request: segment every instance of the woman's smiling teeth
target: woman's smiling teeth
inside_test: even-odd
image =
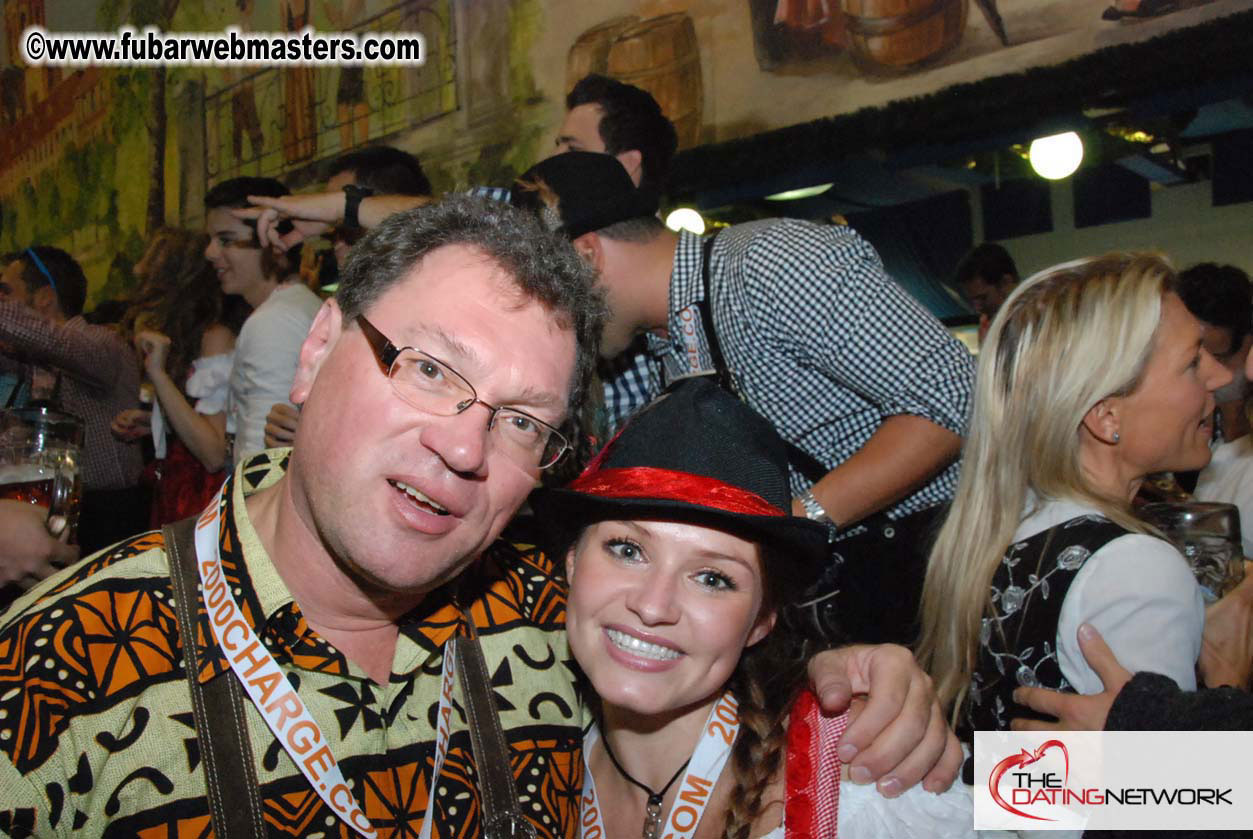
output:
[[[672,660],[680,657],[680,652],[674,649],[644,641],[621,631],[606,629],[605,633],[614,645],[625,651],[641,657],[659,660]]]
[[[408,495],[412,500],[440,515],[449,515],[448,510],[435,502],[427,496],[416,489],[402,482],[393,480],[388,480],[392,486]]]

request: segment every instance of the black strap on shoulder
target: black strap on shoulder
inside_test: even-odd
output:
[[[535,839],[536,829],[522,814],[511,767],[510,752],[502,730],[496,705],[493,699],[489,675],[481,647],[471,628],[471,637],[458,637],[449,642],[453,650],[447,653],[455,656],[459,681],[461,685],[482,801],[482,827],[484,839]]]
[[[701,321],[719,385],[729,392],[741,397],[721,349],[713,316],[711,270],[713,245],[721,230],[703,240],[702,275],[703,297],[697,304],[701,317]],[[816,483],[830,471],[822,462],[790,441],[784,440],[789,464],[811,483]]]
[[[720,231],[703,239],[702,272],[703,296],[696,304],[701,316],[701,321],[719,386],[731,393],[738,393],[732,377],[723,355],[712,315],[711,269],[713,247]]]
[[[196,518],[191,517],[163,528],[186,671],[192,701],[196,732],[205,779],[214,836],[218,839],[265,839],[266,831],[252,751],[248,734],[243,693],[237,679],[230,673],[223,673],[203,685],[198,678],[200,669],[195,616],[198,599],[194,530]]]

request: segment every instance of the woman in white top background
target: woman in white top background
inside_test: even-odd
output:
[[[1185,689],[1193,689],[1204,618],[1201,593],[1182,554],[1135,517],[1131,503],[1146,476],[1161,471],[1199,469],[1209,461],[1215,391],[1231,376],[1202,346],[1202,328],[1174,291],[1175,273],[1161,257],[1144,254],[1116,254],[1052,268],[1023,282],[1000,309],[980,355],[974,410],[957,493],[931,556],[924,594],[920,657],[962,730],[1007,729],[1010,717],[1030,715],[1011,700],[1018,685],[1098,693],[1102,684],[1077,649],[1076,632],[1082,622],[1096,626],[1128,668],[1168,674]]]
[[[169,424],[207,470],[216,471],[264,448],[265,417],[273,403],[288,401],[301,346],[322,300],[299,281],[300,246],[281,254],[261,246],[253,221],[240,220],[232,211],[249,206],[248,197],[258,195],[279,196],[289,194],[285,185],[271,178],[241,177],[222,181],[209,190],[205,197],[208,240],[204,253],[224,294],[241,296],[253,310],[239,331],[229,375],[227,401],[211,413],[199,413],[164,370],[170,337],[150,330],[136,335],[136,343],[144,357],[144,365]]]
[[[149,525],[154,528],[199,512],[217,491],[225,478],[220,463],[204,463],[170,426],[164,412],[184,410],[206,417],[224,412],[237,335],[251,310],[241,297],[224,295],[212,267],[203,257],[209,238],[203,233],[164,227],[153,234],[145,254],[134,268],[134,276],[141,283],[122,322],[123,333],[140,346],[160,346],[160,352],[142,352],[145,374],[155,393],[148,393],[148,406],[121,411],[113,420],[113,433],[123,440],[137,440],[152,434],[155,460],[146,467],[146,478],[153,489]]]

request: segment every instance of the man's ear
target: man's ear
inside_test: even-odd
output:
[[[342,313],[335,298],[331,298],[325,301],[320,308],[300,349],[298,365],[289,396],[294,404],[301,404],[307,399],[320,368],[337,342],[342,332]]]
[[[59,300],[55,291],[50,285],[43,285],[34,291],[31,300],[31,307],[42,317],[50,321],[56,321],[62,319],[62,313],[60,307]]]
[[[642,168],[642,151],[635,149],[629,149],[614,155],[621,163],[637,187],[639,186],[643,175]]]
[[[1092,436],[1100,441],[1110,445],[1115,445],[1118,441],[1121,419],[1121,401],[1116,397],[1107,397],[1094,405],[1084,416],[1082,424]]]
[[[602,273],[605,259],[603,242],[597,233],[591,232],[576,238],[572,243],[576,251],[595,271],[598,276]]]

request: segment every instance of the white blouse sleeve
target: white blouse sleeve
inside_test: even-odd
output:
[[[1079,625],[1088,621],[1100,632],[1122,665],[1132,672],[1149,671],[1172,677],[1185,692],[1196,689],[1195,666],[1200,651],[1205,611],[1199,587],[1182,555],[1168,541],[1141,534],[1131,534],[1115,539],[1093,554],[1076,575],[1062,605],[1056,640],[1062,674],[1080,694],[1100,693],[1104,688],[1095,672],[1085,663],[1076,636]]]
[[[889,799],[881,795],[873,784],[861,785],[841,780],[838,816],[838,836],[853,839],[872,837],[879,839],[913,839],[918,836],[937,839],[989,839],[1014,836],[1008,831],[974,831],[973,826],[973,789],[959,781],[942,794],[929,793],[919,785],[910,788],[898,797]]]
[[[187,379],[185,390],[188,395],[197,399],[194,407],[197,412],[204,415],[213,415],[225,410],[229,388],[229,384],[234,358],[234,352],[196,358],[192,366],[192,372]]]

